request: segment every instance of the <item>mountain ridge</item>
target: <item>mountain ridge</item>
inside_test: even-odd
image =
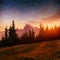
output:
[[[24,34],[22,33],[29,32],[29,30],[33,30],[35,32],[35,36],[39,34],[39,28],[37,27],[33,27],[32,25],[28,24],[26,24],[23,29],[21,29],[17,28],[16,31],[17,35],[20,37]],[[0,39],[1,39],[3,35],[4,37],[4,31],[0,31]]]

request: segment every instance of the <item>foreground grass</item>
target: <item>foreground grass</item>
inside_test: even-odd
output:
[[[0,48],[0,60],[60,60],[60,40],[56,40],[54,41],[50,41],[38,43],[28,44],[23,45],[19,45],[11,47],[4,48]]]

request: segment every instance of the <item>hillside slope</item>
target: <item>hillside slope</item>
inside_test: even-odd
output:
[[[54,41],[50,41],[38,43],[28,44],[23,45],[19,45],[11,47],[4,48],[0,48],[0,60],[60,60],[60,40],[56,40]]]

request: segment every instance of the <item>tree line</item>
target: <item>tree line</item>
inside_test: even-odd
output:
[[[21,37],[17,37],[19,36],[16,34],[15,24],[13,20],[12,23],[12,24],[8,30],[6,26],[5,31],[4,37],[3,35],[2,38],[0,41],[0,47],[5,47],[10,46],[23,44],[27,44],[39,42],[48,41],[60,39],[60,25],[59,27],[55,26],[54,28],[49,29],[47,25],[46,29],[44,29],[44,25],[43,27],[41,23],[40,26],[39,33],[36,37],[35,34],[33,27],[31,31],[30,29],[29,32],[25,32]]]

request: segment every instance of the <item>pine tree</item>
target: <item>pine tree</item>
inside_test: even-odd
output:
[[[21,42],[24,43],[28,43],[29,41],[28,40],[28,36],[27,32],[24,32],[22,36],[21,37]]]
[[[40,29],[38,37],[37,35],[37,40],[40,41],[44,40],[44,26],[42,26],[41,22],[40,24]]]
[[[9,37],[11,37],[13,39],[17,38],[17,36],[15,28],[14,19],[12,22],[12,26],[10,26],[9,31]]]
[[[12,38],[12,27],[10,25],[9,32],[9,38]]]
[[[15,44],[19,42],[18,36],[17,36],[15,28],[14,19],[12,22],[12,26],[10,26],[9,31],[9,38],[12,43]]]
[[[35,34],[33,29],[32,28],[31,35],[33,41],[34,43],[35,38]]]
[[[17,38],[16,30],[15,29],[15,24],[13,19],[12,24],[12,35],[15,39],[15,36]]]
[[[8,30],[6,26],[5,31],[5,38],[7,41],[8,35]]]
[[[45,31],[45,39],[48,40],[49,40],[49,31],[48,26],[47,24]]]

